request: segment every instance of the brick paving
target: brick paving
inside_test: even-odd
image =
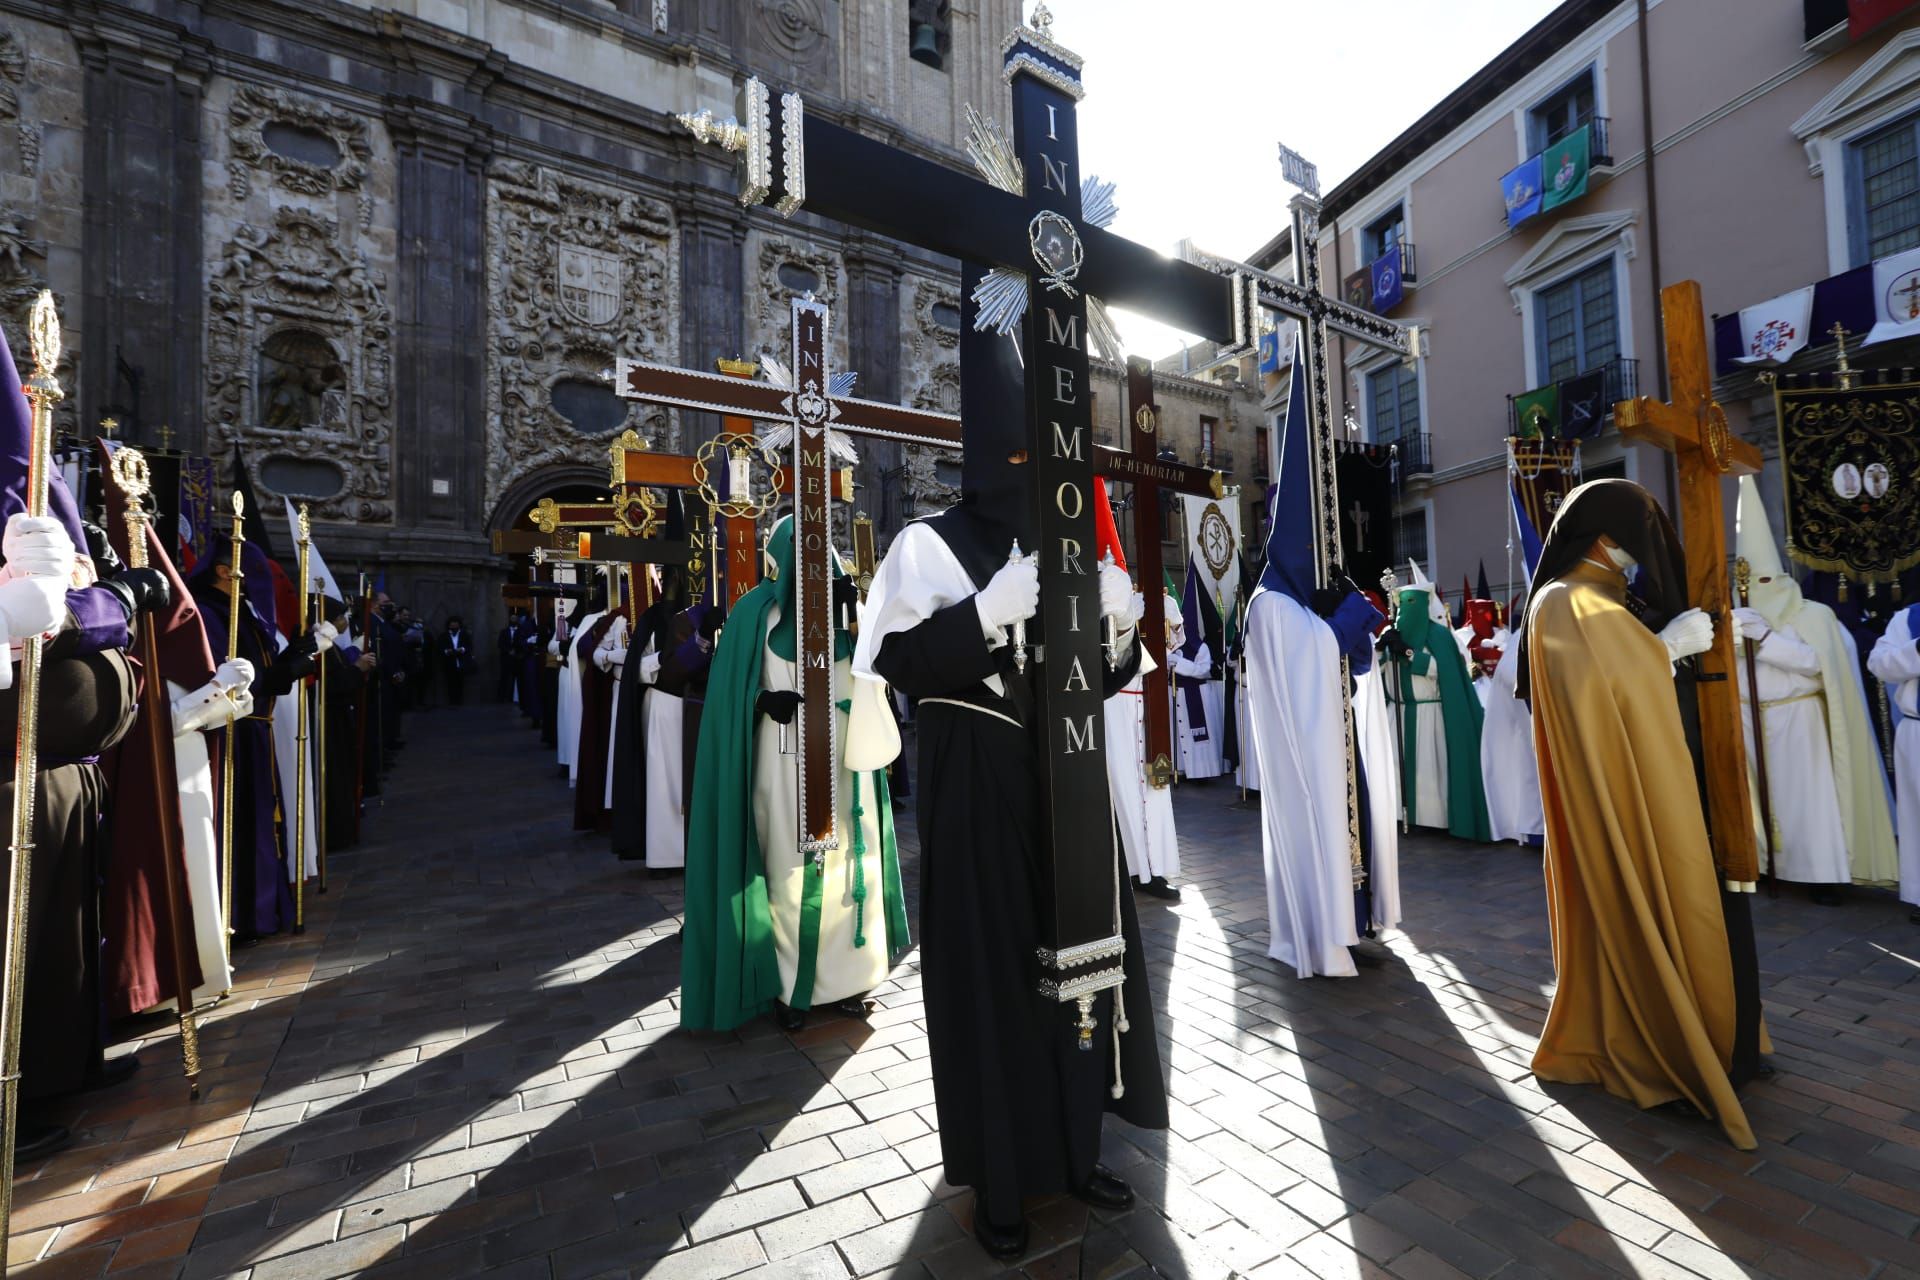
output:
[[[1000,1273],[968,1236],[970,1199],[942,1183],[914,958],[880,992],[871,1022],[824,1021],[791,1038],[763,1022],[723,1037],[676,1030],[678,881],[653,881],[569,828],[571,805],[546,756],[510,711],[488,705],[415,717],[410,748],[364,850],[334,860],[332,892],[310,899],[309,934],[243,951],[236,995],[207,1021],[204,1101],[187,1106],[165,1024],[126,1029],[145,1065],[131,1084],[75,1103],[76,1147],[22,1170],[10,1257],[20,1277],[658,1277],[913,1275],[949,1280]],[[1746,1095],[1760,1150],[1737,1153],[1705,1122],[1637,1111],[1594,1090],[1540,1086],[1526,1069],[1551,982],[1537,854],[1422,837],[1403,846],[1408,928],[1387,938],[1392,958],[1351,982],[1298,982],[1265,958],[1265,912],[1256,817],[1222,782],[1178,792],[1188,894],[1176,908],[1141,899],[1172,1093],[1173,1131],[1155,1135],[1109,1125],[1108,1161],[1134,1182],[1141,1204],[1116,1217],[1062,1199],[1031,1207],[1032,1251],[1018,1269],[1037,1280],[1141,1274],[1278,1277],[1920,1276],[1920,933],[1888,897],[1859,895],[1843,909],[1815,909],[1796,895],[1756,902],[1778,1075]]]

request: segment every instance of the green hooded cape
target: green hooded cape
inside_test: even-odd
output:
[[[1400,694],[1402,705],[1402,793],[1409,823],[1421,825],[1416,811],[1418,722],[1413,689],[1413,677],[1431,673],[1439,684],[1448,766],[1448,829],[1455,837],[1486,843],[1492,839],[1480,766],[1480,742],[1484,713],[1453,635],[1429,617],[1430,591],[1411,587],[1399,593],[1395,628],[1414,653],[1400,665]]]
[[[768,1010],[782,992],[770,915],[762,845],[753,824],[753,752],[765,645],[786,660],[794,659],[793,538],[790,516],[775,526],[765,549],[772,562],[768,576],[740,599],[726,619],[713,657],[697,747],[692,805],[688,818],[685,907],[683,929],[681,1026],[696,1030],[729,1030]],[[907,948],[908,930],[885,770],[853,775],[853,821],[846,837],[857,855],[864,807],[875,804],[882,841],[884,907],[891,961]],[[803,942],[792,1007],[810,1008],[815,938],[821,909],[821,876],[810,864],[806,877],[800,933]],[[842,629],[836,635],[836,661],[851,654],[851,637]],[[780,607],[782,622],[768,631],[774,607]]]

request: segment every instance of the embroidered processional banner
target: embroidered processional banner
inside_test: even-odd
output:
[[[1566,495],[1580,483],[1580,443],[1575,440],[1557,440],[1508,438],[1510,495],[1529,580],[1539,560],[1543,538]]]
[[[1396,563],[1394,506],[1399,466],[1406,464],[1390,445],[1343,441],[1338,444],[1336,462],[1344,568],[1355,583],[1366,589],[1377,588],[1382,574]]]
[[[1787,548],[1792,559],[1806,568],[1836,573],[1863,584],[1892,583],[1905,570],[1920,564],[1920,383],[1893,383],[1849,388],[1783,385],[1775,387],[1781,450]]]
[[[1196,566],[1201,583],[1222,618],[1226,618],[1233,607],[1240,582],[1239,560],[1241,541],[1240,503],[1234,498],[1219,499],[1182,495],[1189,560]]]

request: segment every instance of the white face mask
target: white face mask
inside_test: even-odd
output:
[[[1615,567],[1623,573],[1628,573],[1634,568],[1637,562],[1633,556],[1618,546],[1603,546],[1603,550]]]

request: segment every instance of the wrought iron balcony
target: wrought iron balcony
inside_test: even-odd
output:
[[[1393,444],[1397,451],[1397,462],[1400,476],[1403,480],[1409,476],[1432,474],[1433,468],[1431,442],[1431,432],[1414,432],[1383,443]]]
[[[1579,374],[1508,397],[1508,435],[1521,436],[1520,402],[1534,400],[1548,385],[1558,390],[1550,431],[1543,423],[1540,430],[1526,433],[1565,436],[1580,434],[1582,438],[1591,438],[1612,425],[1613,407],[1618,401],[1635,398],[1638,394],[1637,358],[1617,357],[1593,369],[1583,370]],[[1583,433],[1566,430],[1567,396],[1569,388],[1579,392],[1596,372],[1602,376],[1602,397],[1598,414],[1598,426]]]
[[[1590,127],[1589,154],[1589,163],[1591,168],[1611,167],[1614,162],[1610,144],[1610,117],[1594,115],[1583,122]]]

